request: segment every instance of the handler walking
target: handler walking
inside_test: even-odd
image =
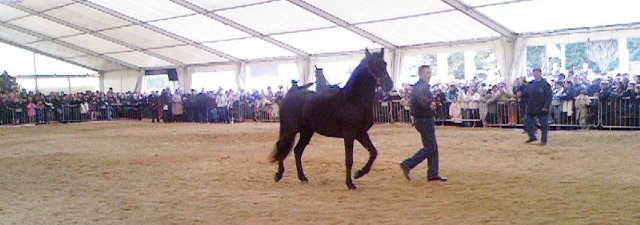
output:
[[[419,164],[425,159],[428,159],[428,164],[427,181],[437,181],[446,182],[447,178],[439,176],[439,169],[438,148],[436,140],[435,132],[434,111],[437,106],[436,102],[432,95],[429,84],[431,77],[431,70],[429,65],[421,65],[419,69],[420,80],[414,86],[410,96],[411,111],[414,124],[421,136],[423,148],[417,151],[414,156],[403,161],[400,165],[404,175],[409,180],[411,180],[410,170]]]

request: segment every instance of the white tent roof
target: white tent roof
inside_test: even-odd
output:
[[[635,29],[640,21],[640,14],[635,13],[635,0],[422,0],[172,0],[11,0],[0,3],[0,41],[98,71],[183,66],[209,64],[246,62],[299,58],[383,47],[392,49],[432,45],[436,43],[469,42],[502,38],[510,38],[588,29],[595,27],[617,29]]]

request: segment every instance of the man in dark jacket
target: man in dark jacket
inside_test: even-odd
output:
[[[542,78],[541,68],[537,68],[533,70],[534,80],[529,83],[526,88],[524,94],[524,98],[527,106],[525,120],[525,124],[529,138],[526,143],[537,141],[536,134],[537,128],[535,127],[536,121],[541,125],[542,138],[541,143],[543,145],[547,144],[549,125],[549,111],[552,99],[552,92],[551,87],[547,81]]]
[[[421,136],[423,146],[414,156],[403,161],[400,165],[404,175],[407,179],[411,180],[410,170],[419,164],[426,158],[428,162],[427,181],[437,181],[446,182],[447,178],[439,176],[439,165],[438,148],[435,133],[434,111],[436,108],[436,102],[430,90],[429,82],[431,77],[431,70],[429,66],[423,64],[419,69],[420,80],[414,86],[410,95],[411,99],[411,106],[414,125],[419,132]]]

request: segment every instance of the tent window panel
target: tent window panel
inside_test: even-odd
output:
[[[99,78],[97,77],[78,77],[74,78],[70,78],[71,85],[71,89],[72,93],[91,91],[95,91],[99,90]]]
[[[42,93],[47,94],[51,92],[64,92],[65,94],[69,94],[69,81],[67,77],[56,77],[52,78],[46,77],[48,78],[38,78],[38,90]]]
[[[143,77],[143,83],[142,92],[145,93],[149,93],[157,91],[161,91],[166,88],[174,89],[173,88],[173,82],[169,81],[168,76],[167,74],[163,74],[159,75],[148,75]]]
[[[436,54],[422,54],[424,55],[412,56],[407,56],[404,58],[400,75],[398,78],[398,82],[404,87],[409,85],[414,84],[419,80],[418,72],[418,68],[422,65],[430,65],[432,70],[432,74],[437,74],[437,67]]]
[[[291,84],[291,80],[299,80],[299,73],[297,65],[294,63],[286,63],[282,64],[260,64],[250,65],[247,70],[247,73],[251,75],[247,79],[247,90],[265,90],[270,86],[273,92],[278,91],[280,86],[284,89],[288,89]]]
[[[204,90],[205,91],[216,91],[220,88],[227,90],[237,90],[237,84],[234,71],[218,71],[216,72],[204,72],[194,73],[192,76],[192,88],[198,91]]]
[[[19,85],[21,89],[25,89],[28,91],[34,91],[35,93],[35,86],[36,82],[34,77],[17,77],[16,80],[17,84]]]

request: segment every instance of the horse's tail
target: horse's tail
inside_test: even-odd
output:
[[[271,154],[271,162],[273,163],[281,161],[285,159],[291,151],[292,150],[293,142],[293,138],[289,139],[282,139],[277,142]]]

